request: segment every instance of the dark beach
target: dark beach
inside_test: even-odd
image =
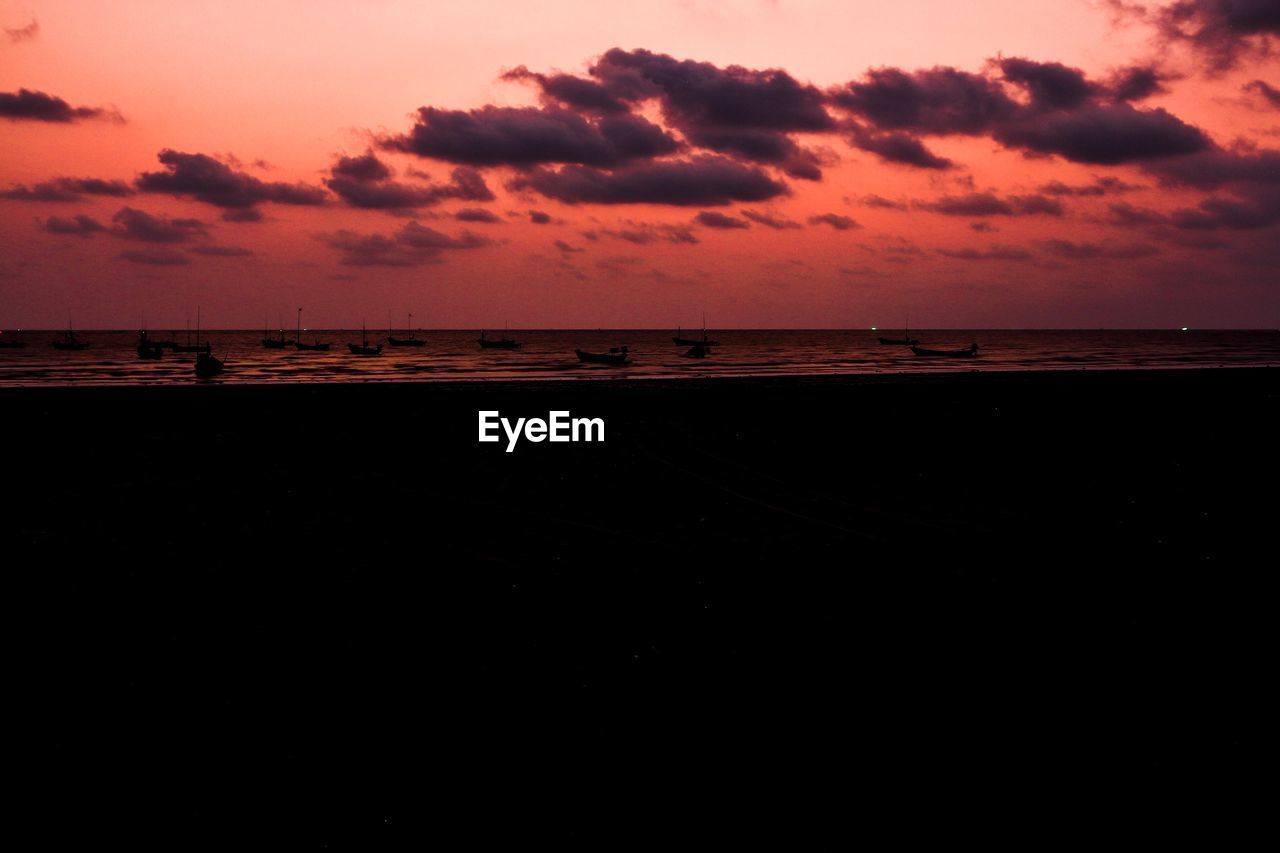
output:
[[[1021,804],[1085,787],[1101,798],[1238,774],[1258,759],[1269,613],[1262,575],[1274,537],[1280,371],[1245,368],[746,379],[2,389],[10,624],[15,632],[22,742],[41,768],[32,808],[57,812],[61,826],[113,826],[150,841],[180,826],[254,826],[254,838],[285,838],[312,847],[414,846],[445,827],[476,838],[593,838],[601,825],[664,834],[651,813],[715,815],[734,831],[799,839],[863,784],[862,804],[897,808],[911,786],[1009,785]],[[477,410],[543,417],[553,409],[606,419],[604,444],[478,444]],[[818,815],[797,824],[781,812],[793,799]]]

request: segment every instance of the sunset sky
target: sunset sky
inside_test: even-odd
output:
[[[70,311],[79,328],[179,327],[197,305],[209,327],[256,327],[306,308],[309,326],[382,325],[389,309],[426,327],[690,327],[790,327],[898,326],[908,311],[916,327],[1273,327],[1280,323],[1280,0],[1019,0],[936,0],[600,2],[218,2],[0,0],[0,329],[61,327]]]

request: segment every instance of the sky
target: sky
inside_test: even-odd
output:
[[[180,327],[198,306],[207,327],[288,326],[301,306],[311,327],[380,326],[390,312],[425,328],[662,328],[681,326],[827,328],[911,325],[918,328],[1270,328],[1280,325],[1280,0],[940,0],[564,2],[239,2],[0,0],[0,328]]]

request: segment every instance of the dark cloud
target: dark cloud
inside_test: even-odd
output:
[[[15,185],[10,189],[0,193],[0,198],[12,200],[46,202],[69,202],[82,200],[85,195],[117,197],[125,197],[133,194],[133,190],[123,181],[92,178],[67,178],[63,177],[42,182],[29,187],[22,184]]]
[[[1102,260],[1107,259],[1128,260],[1151,256],[1160,252],[1157,248],[1143,244],[1124,244],[1120,245],[1110,244],[1080,243],[1057,239],[1045,241],[1042,245],[1049,253],[1068,260]]]
[[[696,244],[700,242],[688,227],[679,225],[642,223],[627,221],[618,229],[601,229],[599,234],[638,245],[645,245],[657,242],[668,242],[678,244]]]
[[[1242,87],[1245,92],[1255,92],[1273,107],[1280,109],[1280,90],[1260,79],[1255,79]]]
[[[167,148],[157,155],[167,171],[142,173],[135,181],[135,187],[144,192],[164,193],[176,196],[187,195],[218,207],[234,209],[249,208],[264,202],[298,205],[320,205],[326,201],[323,188],[306,185],[263,181],[204,154],[180,152]]]
[[[246,248],[240,247],[213,245],[191,247],[187,251],[198,254],[217,257],[243,257],[252,256],[254,252]]]
[[[1160,224],[1166,221],[1166,215],[1158,211],[1146,208],[1139,208],[1123,202],[1110,204],[1109,208],[1110,214],[1108,220],[1112,225],[1127,226],[1140,226]]]
[[[531,223],[536,224],[549,224],[553,220],[549,213],[537,210],[529,210],[528,213]]]
[[[1120,101],[1140,101],[1158,94],[1166,94],[1168,90],[1164,83],[1175,78],[1152,65],[1134,65],[1115,70],[1107,82],[1107,89],[1113,99]]]
[[[826,214],[816,215],[809,218],[808,222],[812,225],[825,224],[831,226],[833,229],[841,231],[855,229],[861,226],[853,219],[849,217],[833,213],[824,213]]]
[[[736,201],[761,201],[787,193],[787,187],[760,170],[723,157],[703,155],[686,160],[649,163],[610,173],[578,166],[567,166],[557,171],[542,169],[516,178],[510,185],[515,190],[529,189],[570,204],[585,202],[602,204],[641,203],[693,206],[720,206]]]
[[[888,199],[881,196],[872,194],[862,197],[861,202],[865,206],[878,209],[907,210],[908,206],[905,202]]]
[[[1148,166],[1147,170],[1159,177],[1164,184],[1174,186],[1187,186],[1205,190],[1214,190],[1225,187],[1244,189],[1257,185],[1274,185],[1280,182],[1280,150],[1265,149],[1253,151],[1246,150],[1235,152],[1222,149],[1216,149],[1191,156],[1175,159]]]
[[[993,246],[984,250],[968,248],[956,250],[948,249],[937,249],[938,254],[952,259],[978,261],[1026,261],[1032,259],[1032,253],[1020,248],[1011,246]]]
[[[1269,51],[1273,39],[1280,35],[1280,5],[1273,0],[1179,0],[1157,10],[1155,19],[1165,40],[1188,43],[1203,56],[1212,72],[1223,72],[1233,67],[1248,53]]]
[[[37,20],[33,19],[30,23],[25,26],[18,28],[3,27],[6,36],[11,43],[18,43],[35,39],[38,36],[40,28]]]
[[[999,231],[999,229],[987,222],[984,221],[972,222],[969,227],[974,231],[980,233],[994,233]]]
[[[492,224],[497,224],[501,223],[501,219],[496,215],[488,210],[480,208],[468,208],[457,211],[454,215],[454,218],[459,221]]]
[[[340,262],[345,265],[364,266],[407,267],[415,266],[435,260],[445,251],[481,248],[493,244],[487,238],[470,232],[454,237],[424,226],[415,221],[407,223],[392,235],[362,234],[348,230],[317,235],[317,239],[340,253]]]
[[[326,186],[352,207],[381,210],[402,213],[437,204],[444,200],[491,201],[494,197],[480,173],[474,169],[462,167],[453,169],[450,184],[411,185],[392,180],[392,170],[371,152],[358,157],[340,157],[331,170],[332,177],[325,181]]]
[[[65,235],[74,235],[89,238],[95,233],[107,231],[106,227],[88,215],[80,214],[71,218],[51,217],[45,221],[45,229],[50,233]]]
[[[57,123],[68,123],[88,119],[105,119],[119,122],[124,120],[117,111],[112,109],[85,107],[74,107],[62,98],[23,88],[16,92],[0,92],[0,118],[17,121],[24,120]]]
[[[573,164],[607,168],[633,161],[674,153],[680,144],[663,129],[641,117],[627,114],[608,116],[592,122],[569,110],[497,107],[492,105],[468,111],[421,108],[414,126],[407,135],[383,139],[381,143],[386,148],[472,166],[513,166],[523,168],[546,164]]]
[[[1039,62],[1023,58],[1004,58],[996,62],[1004,80],[1024,90],[1029,98],[1032,109],[1069,110],[1079,107],[1099,93],[1100,88],[1087,80],[1083,71],[1055,62]]]
[[[1020,106],[1008,96],[998,82],[979,75],[947,67],[936,68],[909,73],[893,68],[871,69],[863,80],[849,83],[831,93],[831,101],[836,105],[866,119],[878,128],[931,135],[979,135],[987,132],[1016,113]]]
[[[371,151],[367,150],[365,154],[353,157],[345,156],[340,156],[331,168],[331,175],[336,178],[342,178],[360,182],[376,182],[386,180],[392,176],[392,170]]]
[[[112,234],[122,238],[155,243],[179,243],[207,234],[206,225],[199,220],[188,218],[170,218],[151,214],[147,212],[129,207],[123,207],[112,218]]]
[[[745,220],[715,211],[702,211],[695,217],[695,221],[699,224],[709,228],[726,230],[737,229],[745,229],[749,227],[749,223]]]
[[[260,210],[256,208],[241,208],[227,210],[222,213],[221,219],[228,222],[243,223],[257,223],[263,221],[264,217]]]
[[[586,251],[579,247],[575,247],[562,240],[557,240],[553,243],[560,251],[567,254],[572,253],[580,253]]]
[[[532,82],[540,87],[545,104],[561,106],[579,111],[605,114],[629,112],[630,106],[626,101],[617,97],[599,82],[565,74],[555,74],[549,75],[532,72],[522,65],[503,74],[501,79],[509,81]]]
[[[914,203],[916,207],[945,215],[971,217],[994,216],[1042,215],[1061,216],[1064,211],[1060,202],[1042,195],[1013,196],[1002,198],[988,192],[976,192],[958,196],[944,196],[932,201]]]
[[[742,210],[742,215],[753,222],[777,230],[787,230],[798,229],[803,227],[800,223],[770,214],[763,213],[752,210]]]
[[[1198,128],[1187,124],[1163,109],[1139,110],[1125,103],[1091,105],[1074,111],[1049,112],[998,128],[994,135],[1001,144],[1045,154],[1056,154],[1074,162],[1109,165],[1171,157],[1206,150],[1211,146],[1210,139]]]
[[[1069,185],[1059,181],[1053,181],[1041,186],[1038,191],[1043,194],[1055,196],[1092,197],[1120,194],[1141,189],[1141,186],[1127,183],[1113,176],[1097,176],[1092,183],[1083,185]]]
[[[851,144],[860,149],[868,151],[877,155],[886,162],[902,164],[919,168],[940,170],[955,167],[953,161],[934,154],[918,139],[908,134],[899,132],[875,132],[856,125],[850,138]]]
[[[185,253],[168,249],[147,249],[145,250],[124,250],[117,257],[130,262],[141,264],[167,266],[185,265],[190,264],[191,260]]]

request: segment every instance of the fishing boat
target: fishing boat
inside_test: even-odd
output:
[[[972,343],[969,347],[957,350],[940,350],[925,348],[917,346],[911,346],[912,351],[915,355],[925,357],[940,357],[969,358],[978,356],[978,344]]]
[[[199,344],[198,335],[196,344],[192,344],[191,337],[191,332],[188,315],[187,319],[186,340],[186,344],[178,344],[175,342],[166,342],[166,347],[177,353],[197,353],[207,348],[207,344],[203,346]]]
[[[627,363],[629,350],[625,345],[621,347],[613,347],[606,353],[594,353],[576,349],[577,356],[581,362],[620,365]]]
[[[894,338],[878,337],[880,345],[894,345],[914,347],[920,343],[918,339],[911,338],[909,331],[909,317],[905,326],[904,324],[904,334],[902,338]]]
[[[24,341],[3,337],[3,332],[0,332],[0,349],[11,349],[22,348],[26,346],[26,342]]]
[[[56,340],[52,341],[52,345],[56,350],[71,351],[77,351],[86,349],[90,346],[88,342],[80,341],[75,335],[69,318],[68,329],[61,340]]]
[[[295,349],[302,351],[329,351],[331,344],[328,342],[319,342],[317,338],[313,338],[313,343],[305,343],[301,338],[301,317],[302,309],[298,308],[298,321],[296,337],[294,343]]]
[[[271,349],[284,349],[294,342],[287,340],[281,327],[278,333],[278,337],[273,337],[269,336],[268,327],[264,321],[264,336],[261,343],[264,348]]]
[[[225,367],[224,362],[213,355],[210,344],[206,343],[202,347],[200,343],[200,317],[198,309],[196,335],[196,358],[194,366],[194,371],[197,377],[206,378],[218,375],[224,372]]]
[[[163,358],[163,347],[150,339],[146,330],[143,329],[139,331],[139,338],[137,346],[137,353],[140,358],[146,360],[157,360]]]
[[[388,335],[387,340],[390,345],[394,347],[423,347],[426,341],[417,337],[414,333],[412,327],[412,312],[409,312],[408,317],[409,338],[397,338],[394,336],[389,317]]]
[[[520,347],[520,343],[508,337],[504,326],[503,338],[495,340],[487,338],[484,330],[477,341],[481,348],[488,349],[516,349]]]
[[[682,354],[682,357],[700,359],[708,357],[711,353],[710,347],[700,344],[695,344],[688,350]]]
[[[701,339],[689,338],[682,337],[680,326],[677,330],[677,335],[672,338],[673,342],[677,345],[682,346],[700,346],[705,348],[709,347],[720,346],[719,342],[708,338],[704,322]]]
[[[348,346],[351,354],[363,356],[380,356],[383,348],[381,344],[370,346],[367,337],[367,331],[362,323],[362,344],[349,343]]]

